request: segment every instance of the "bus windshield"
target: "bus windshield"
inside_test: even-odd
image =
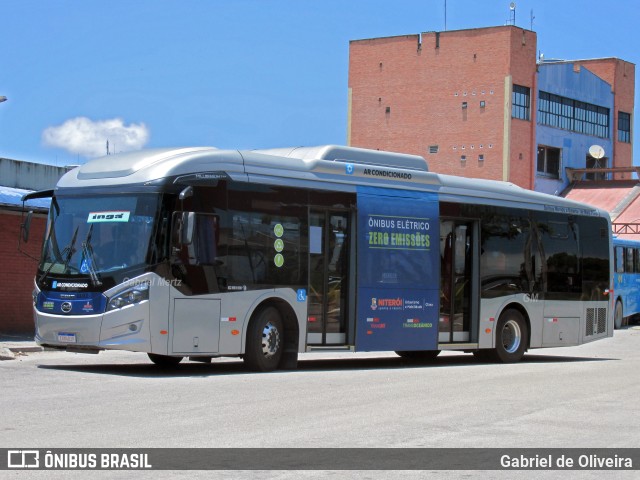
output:
[[[42,279],[49,274],[89,276],[97,283],[100,273],[115,271],[144,264],[149,252],[154,224],[159,204],[157,195],[141,194],[130,194],[114,196],[71,196],[53,197],[51,205],[39,271]]]

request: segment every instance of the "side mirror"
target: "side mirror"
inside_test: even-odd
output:
[[[179,238],[182,245],[191,245],[193,241],[194,232],[195,228],[195,212],[182,212],[181,216],[180,225],[180,234]]]
[[[193,196],[193,188],[192,186],[188,186],[182,190],[179,195],[179,200],[183,201],[184,200],[189,197]]]
[[[21,225],[21,233],[23,242],[26,243],[28,242],[29,234],[30,230],[30,226],[33,214],[33,211],[29,211],[24,221]]]

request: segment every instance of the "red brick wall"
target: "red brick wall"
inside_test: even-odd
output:
[[[509,26],[424,34],[354,41],[350,45],[349,86],[351,90],[350,141],[351,146],[411,153],[424,156],[433,172],[491,179],[503,180],[503,157],[505,110],[505,77],[512,74],[513,82],[532,88],[532,99],[535,91],[536,33]],[[528,188],[532,187],[534,122],[512,122],[510,161],[519,160],[508,179]],[[429,154],[430,145],[438,145],[438,154]],[[462,108],[462,102],[467,102],[467,109]],[[510,122],[510,110],[506,110],[507,117]],[[465,163],[460,160],[462,155],[466,156]],[[519,163],[527,163],[523,169]]]
[[[633,123],[634,111],[635,73],[635,65],[631,63],[615,58],[600,59],[588,60],[576,62],[607,82],[612,85],[612,89],[614,93],[614,106],[612,131],[613,143],[613,167],[627,167],[632,166],[633,161],[632,154],[632,143],[628,143],[618,142],[617,138],[618,120],[618,112],[621,111],[631,114]],[[633,140],[633,128],[632,130],[632,142]],[[623,177],[618,174],[617,178]]]
[[[0,274],[0,335],[8,334],[33,335],[34,331],[34,323],[32,309],[32,292],[34,288],[34,278],[38,263],[18,251],[18,241],[22,219],[20,213],[0,209],[0,257],[2,265],[2,274]],[[34,257],[39,257],[46,223],[46,217],[39,215],[32,218],[29,242],[21,245],[22,250],[27,252]]]
[[[627,167],[633,165],[633,143],[618,142],[618,112],[621,111],[631,114],[631,140],[634,141],[635,136],[633,131],[634,113],[635,73],[635,65],[618,59],[616,59],[616,63],[614,89],[614,114],[613,119],[614,127],[613,131],[614,147],[614,167]],[[629,179],[630,174],[624,176]]]
[[[512,77],[512,83],[530,88],[530,120],[511,119],[511,131],[509,159],[509,181],[528,189],[534,189],[537,152],[535,135],[537,106],[536,102],[537,94],[537,67],[536,63],[537,45],[536,33],[516,28],[510,28],[511,37],[510,42],[511,47],[509,71]]]

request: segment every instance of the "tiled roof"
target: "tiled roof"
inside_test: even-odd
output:
[[[618,224],[631,224],[636,223],[640,224],[640,189],[637,183],[631,183],[627,182],[624,184],[617,184],[605,185],[601,183],[595,184],[578,184],[572,187],[564,196],[569,199],[585,203],[600,208],[609,212],[613,223]],[[625,233],[617,235],[621,238],[632,240],[640,240],[640,233]]]
[[[569,199],[594,206],[602,209],[611,212],[621,203],[630,192],[632,188],[628,186],[620,187],[609,187],[575,186],[564,196]]]

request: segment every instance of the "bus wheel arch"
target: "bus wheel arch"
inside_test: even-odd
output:
[[[298,320],[294,310],[289,303],[281,299],[274,298],[270,301],[279,311],[282,317],[284,332],[284,350],[278,368],[283,369],[296,369],[297,365],[299,346],[299,337],[300,333]]]
[[[618,329],[622,328],[624,321],[624,314],[622,302],[619,297],[616,301],[614,309],[614,329]]]
[[[529,317],[525,309],[521,305],[514,303],[506,306],[500,314],[496,323],[495,332],[495,348],[487,352],[487,356],[491,360],[502,363],[514,363],[520,361],[528,348],[530,343],[531,327]]]
[[[254,371],[271,371],[278,368],[293,369],[297,367],[297,361],[299,330],[297,319],[291,307],[283,300],[272,298],[261,303],[252,313],[246,330],[245,343],[245,351],[243,358],[248,368]]]

